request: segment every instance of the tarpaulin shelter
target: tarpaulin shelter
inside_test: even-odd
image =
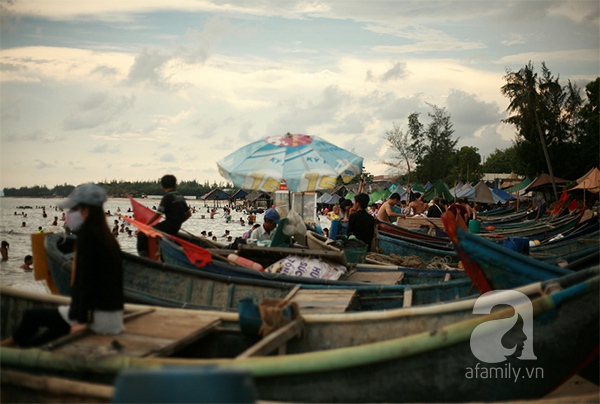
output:
[[[596,167],[591,170],[585,175],[577,180],[578,184],[567,191],[570,191],[580,189],[594,193],[600,193],[600,170]]]
[[[502,201],[502,199],[491,191],[489,187],[481,180],[476,186],[472,188],[462,196],[478,203],[495,204]]]
[[[418,192],[422,194],[423,194],[427,191],[426,190],[424,187],[417,183],[414,183],[412,186],[412,192]]]
[[[577,180],[578,184],[567,191],[571,191],[580,189],[584,191],[584,206],[586,202],[586,198],[585,191],[588,191],[592,193],[600,193],[600,170],[596,166],[585,175]]]
[[[544,187],[552,186],[552,181],[550,175],[545,173],[543,173],[536,178],[524,189],[523,188],[523,193],[526,193],[530,191],[537,190]],[[565,184],[571,182],[568,180],[562,179],[554,176],[554,180],[556,184]]]
[[[527,177],[517,184],[510,187],[511,188],[505,189],[505,190],[511,194],[522,190],[528,186],[532,181]]]
[[[460,198],[463,197],[469,193],[470,193],[473,188],[469,183],[464,183],[460,188],[456,187],[454,191],[456,198]]]
[[[499,188],[495,188],[491,191],[503,200],[505,201],[508,200],[515,199],[511,194]]]
[[[432,200],[435,196],[439,196],[439,197],[448,201],[449,202],[454,200],[454,197],[445,183],[441,180],[437,180],[428,190],[424,195],[423,199],[428,201]]]
[[[522,180],[516,173],[512,172],[511,172],[507,178],[503,180],[501,185],[500,186],[501,189],[504,189],[509,188],[518,184],[523,181]]]

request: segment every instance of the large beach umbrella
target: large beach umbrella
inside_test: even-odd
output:
[[[268,137],[246,145],[217,162],[220,174],[238,187],[272,192],[278,190],[281,181],[285,180],[289,190],[299,192],[334,189],[337,179],[339,176],[345,184],[362,172],[363,158],[343,149],[316,136],[288,133],[287,135]]]

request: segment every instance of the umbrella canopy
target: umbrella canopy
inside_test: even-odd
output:
[[[281,180],[285,180],[290,191],[300,192],[333,189],[336,185],[337,178],[341,177],[344,184],[362,172],[363,158],[345,150],[316,136],[312,136],[297,134],[288,134],[284,136],[269,137],[246,145],[217,162],[220,173],[223,177],[233,182],[236,186],[246,189],[256,189],[271,192],[278,190]]]

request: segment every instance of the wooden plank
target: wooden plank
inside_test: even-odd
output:
[[[297,303],[302,314],[311,313],[338,313],[345,312],[354,301],[356,294],[356,290],[351,289],[349,290],[301,290],[290,300]]]
[[[404,296],[403,307],[411,307],[412,303],[413,294],[413,290],[411,289],[407,289],[406,291],[405,289]]]
[[[236,357],[236,359],[240,359],[255,356],[264,356],[279,348],[289,340],[294,337],[300,334],[304,326],[303,318],[299,317],[264,338]]]
[[[394,272],[391,271],[387,272],[354,272],[344,279],[345,281],[362,282],[376,284],[384,284],[391,285],[400,284],[404,276],[404,272]]]
[[[219,317],[199,314],[192,311],[183,313],[157,311],[136,318],[126,323],[126,329],[119,335],[100,335],[92,333],[88,333],[78,339],[54,349],[55,352],[96,358],[112,356],[131,356],[135,357],[158,356],[167,356],[178,349],[195,341],[210,332],[221,323]]]
[[[49,350],[54,350],[60,346],[64,345],[70,342],[78,339],[84,336],[93,334],[91,332],[86,324],[79,324],[82,328],[75,332],[71,332],[70,334],[66,335],[48,343],[43,346],[42,349]],[[132,312],[124,314],[123,321],[126,325],[128,321],[147,315],[155,311],[154,309],[147,309]]]

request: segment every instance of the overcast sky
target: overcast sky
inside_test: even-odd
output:
[[[510,147],[515,128],[501,123],[509,101],[499,93],[507,70],[517,71],[532,60],[538,73],[543,61],[565,86],[568,79],[582,87],[599,76],[599,1],[554,1],[403,1],[349,0],[329,1],[233,0],[105,0],[101,1],[1,0],[0,94],[1,100],[1,187],[68,184],[117,180],[155,180],[170,172],[181,180],[224,181],[217,171],[216,161],[251,141],[288,132],[316,135],[362,156],[368,173],[383,174],[390,170],[380,162],[390,155],[384,136],[394,123],[405,130],[409,113],[421,112],[421,122],[428,124],[429,103],[448,109],[459,145],[477,147],[484,158],[497,149]]]

